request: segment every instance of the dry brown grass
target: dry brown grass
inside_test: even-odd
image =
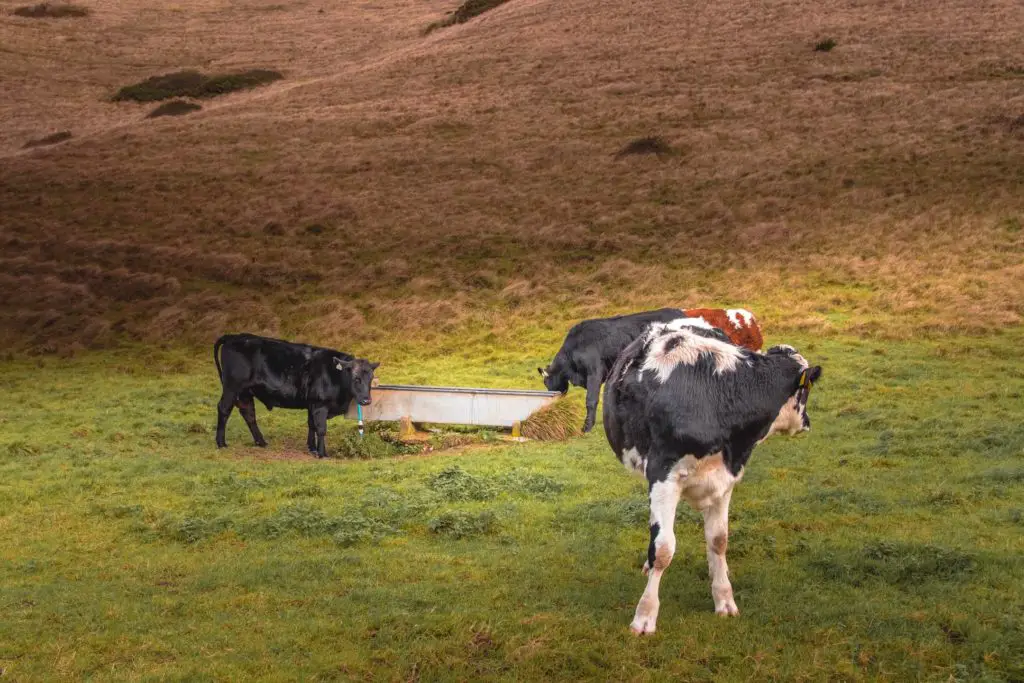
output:
[[[60,24],[61,32],[0,17],[0,42],[7,73],[0,145],[0,246],[5,257],[45,264],[21,271],[25,289],[53,290],[53,300],[16,296],[0,301],[0,322],[9,343],[56,338],[79,344],[75,325],[53,332],[39,321],[72,287],[88,304],[82,315],[111,325],[91,343],[152,334],[150,323],[176,341],[192,343],[251,323],[286,334],[325,329],[327,339],[420,340],[444,346],[446,334],[482,340],[536,323],[553,344],[574,317],[676,302],[691,305],[743,304],[755,309],[771,334],[790,329],[894,336],[951,331],[983,332],[1019,323],[1024,312],[1024,175],[1020,56],[1024,6],[1012,0],[936,2],[921,7],[866,0],[759,5],[733,0],[707,5],[658,0],[640,5],[600,0],[583,5],[545,0],[515,0],[481,18],[423,38],[419,29],[452,6],[441,1],[327,6],[325,15],[299,4],[259,13],[194,1],[158,9],[140,2],[96,3],[93,20]],[[121,84],[196,64],[221,73],[264,62],[288,70],[288,82],[211,101],[202,117],[140,126],[136,108],[102,101]],[[613,152],[654,129],[680,153],[659,160]],[[152,276],[128,302],[84,267]],[[76,139],[55,148],[20,152],[23,140],[75,124]],[[841,46],[825,55],[808,49],[826,35]],[[185,25],[196,38],[185,43],[175,38]],[[345,308],[311,306],[320,298]],[[177,294],[153,284],[174,281]],[[75,45],[97,45],[86,56]]]

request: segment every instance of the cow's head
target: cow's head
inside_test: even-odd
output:
[[[548,368],[538,368],[538,372],[542,376],[545,387],[548,391],[557,392],[564,394],[568,391],[570,382],[568,374],[557,362],[553,362]]]
[[[814,383],[821,378],[822,369],[819,365],[811,367],[804,357],[792,347],[785,345],[773,347],[766,354],[786,354],[798,362],[800,373],[794,380],[790,395],[772,425],[766,438],[772,434],[781,432],[791,435],[810,430],[811,423],[807,410],[807,405],[810,391]]]
[[[349,361],[334,357],[335,367],[344,374],[348,373],[350,380],[349,384],[353,399],[360,405],[365,406],[371,404],[371,386],[375,369],[379,367],[380,363],[372,363],[364,359],[356,359]]]

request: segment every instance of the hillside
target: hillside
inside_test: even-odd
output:
[[[549,345],[574,316],[652,305],[740,303],[759,311],[771,331],[843,332],[894,337],[946,331],[984,332],[1019,323],[1024,309],[1024,63],[1020,59],[1024,6],[1013,0],[900,6],[873,0],[712,3],[513,0],[467,23],[422,35],[425,26],[455,6],[441,2],[338,5],[188,2],[157,10],[140,3],[96,3],[85,19],[40,21],[1,16],[0,37],[15,96],[0,104],[2,287],[16,294],[0,301],[4,346],[54,351],[140,340],[203,344],[225,329],[245,328],[351,345],[401,338],[440,349],[457,330],[466,344],[490,345],[539,336]],[[279,69],[286,79],[264,88],[203,102],[204,110],[187,116],[145,120],[152,105],[108,102],[120,86],[183,67],[215,71],[252,67]],[[657,135],[671,148],[667,154],[617,155],[633,139]],[[25,141],[64,128],[75,136],[60,145],[20,150]],[[837,44],[828,52],[813,49],[825,37]]]

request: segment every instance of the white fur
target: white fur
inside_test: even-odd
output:
[[[726,313],[731,324],[736,328],[742,328],[750,326],[754,318],[752,313],[745,309],[728,309]]]
[[[681,364],[690,365],[696,364],[703,353],[712,354],[715,362],[715,372],[719,374],[729,371],[734,371],[744,354],[738,347],[723,341],[694,334],[685,329],[674,332],[667,332],[658,336],[651,342],[647,356],[642,367],[641,372],[650,370],[656,372],[661,383],[667,381],[676,367]],[[680,338],[682,342],[670,350],[665,350],[668,342]]]
[[[623,453],[622,461],[627,470],[643,476],[646,469],[646,458],[640,454],[636,448],[630,448]]]

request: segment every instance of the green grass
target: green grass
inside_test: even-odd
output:
[[[1024,366],[1019,359],[1020,331],[988,338],[896,343],[787,339],[826,370],[811,396],[812,432],[794,439],[776,438],[759,447],[733,498],[729,560],[741,617],[727,621],[714,616],[698,514],[680,510],[677,555],[663,582],[659,632],[639,641],[627,629],[645,580],[639,575],[647,544],[645,487],[614,460],[600,432],[562,443],[490,444],[439,454],[368,460],[339,458],[352,425],[336,418],[328,427],[332,458],[320,462],[304,454],[305,416],[295,411],[257,411],[271,449],[254,449],[237,413],[229,425],[227,451],[212,447],[216,380],[205,353],[138,351],[0,364],[0,669],[14,680],[345,680],[362,677],[383,680],[666,680],[1022,680],[1024,665]],[[530,387],[545,357],[532,357],[496,365],[451,355],[382,367],[382,380]]]

